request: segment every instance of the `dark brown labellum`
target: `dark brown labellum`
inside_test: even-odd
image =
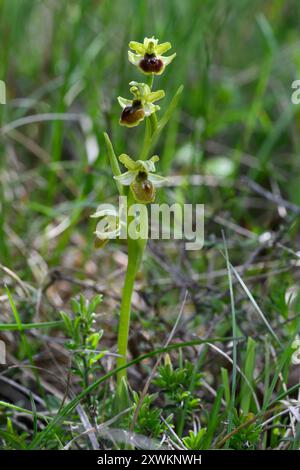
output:
[[[156,191],[154,186],[152,182],[147,179],[147,174],[142,172],[141,171],[137,177],[136,178],[131,185],[131,188],[135,198],[138,202],[145,203],[149,203],[153,201],[154,200]]]
[[[126,106],[123,110],[120,118],[121,124],[130,125],[134,124],[143,119],[144,117],[144,111],[141,105],[141,101],[136,100],[132,102],[134,103],[130,106]]]
[[[162,60],[158,58],[153,54],[154,55],[145,54],[144,58],[140,61],[139,65],[142,70],[147,73],[158,73],[162,70],[163,66],[163,64]]]

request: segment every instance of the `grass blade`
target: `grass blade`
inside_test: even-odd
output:
[[[15,324],[6,324],[0,323],[0,331],[23,331],[32,329],[57,328],[61,327],[64,323],[63,321],[49,321],[51,322],[33,323],[21,323],[21,325],[17,323]]]
[[[281,342],[264,315],[250,291],[244,282],[235,268],[230,264],[230,267],[240,284],[250,300],[254,307],[257,312],[263,321],[273,337],[280,346],[281,346]]]
[[[249,336],[248,340],[245,360],[244,373],[247,378],[249,383],[253,385],[253,379],[255,363],[256,349],[257,343]],[[249,412],[252,394],[247,382],[243,382],[241,388],[241,393],[240,391],[241,399],[241,408],[246,415]]]
[[[203,449],[205,450],[210,448],[213,438],[213,436],[216,431],[220,418],[220,408],[221,406],[224,389],[223,384],[218,390],[216,398],[215,398],[212,410],[209,416],[209,420],[206,434],[205,435]]]
[[[230,433],[232,429],[233,423],[233,416],[235,404],[236,389],[237,367],[237,345],[235,339],[233,342],[232,360],[233,360],[232,378],[231,389],[231,394],[230,405],[228,409],[228,433]],[[234,296],[231,272],[226,240],[225,237],[224,232],[222,232],[223,239],[225,251],[226,267],[227,267],[229,287],[230,293],[231,311],[232,317],[232,332],[233,338],[237,338],[237,330],[236,317]]]

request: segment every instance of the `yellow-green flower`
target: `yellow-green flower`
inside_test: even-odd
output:
[[[155,163],[160,159],[156,155],[145,161],[140,160],[136,161],[132,160],[127,154],[121,154],[119,159],[127,169],[128,171],[121,175],[113,177],[120,183],[125,186],[129,185],[134,197],[137,202],[146,204],[154,201],[156,192],[156,187],[162,186],[165,182],[166,178],[155,174]]]
[[[143,43],[132,41],[129,44],[130,49],[132,49],[135,53],[128,51],[128,57],[130,62],[136,66],[139,67],[142,72],[146,74],[153,74],[158,75],[162,74],[166,66],[167,65],[172,62],[176,55],[176,52],[170,56],[166,57],[162,55],[172,47],[169,42],[159,44],[157,39],[153,38],[145,38]]]
[[[112,208],[101,209],[96,211],[91,217],[99,219],[95,232],[96,237],[95,244],[95,248],[101,248],[105,246],[107,242],[111,239],[115,239],[119,237],[121,233],[122,227],[124,223],[120,218],[119,214],[115,208],[111,207]]]
[[[120,124],[129,127],[133,127],[138,125],[144,118],[149,116],[160,109],[159,105],[152,104],[156,101],[162,99],[165,95],[164,91],[160,90],[152,92],[150,88],[147,84],[133,81],[128,85],[131,85],[130,91],[134,96],[133,100],[126,99],[121,97],[118,97],[119,104],[123,109],[120,120]]]

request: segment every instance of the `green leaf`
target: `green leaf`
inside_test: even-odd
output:
[[[114,176],[118,176],[121,175],[121,171],[119,165],[118,160],[116,156],[111,142],[109,137],[107,133],[104,133],[104,137],[106,145],[107,150],[107,154],[109,159],[112,171]],[[121,185],[116,181],[116,184],[120,195],[123,195],[123,186]]]
[[[245,360],[244,373],[248,380],[251,385],[253,382],[253,378],[255,363],[255,358],[256,342],[249,336],[247,344],[246,356]],[[252,393],[252,391],[249,387],[247,382],[243,380],[241,388],[241,408],[245,415],[249,412]]]
[[[212,409],[209,416],[209,420],[206,434],[204,435],[203,449],[208,449],[211,447],[212,439],[218,425],[218,424],[220,417],[220,409],[222,402],[222,397],[224,392],[224,388],[222,384],[218,390]]]
[[[70,336],[72,336],[73,330],[72,322],[69,316],[69,315],[64,312],[60,312],[60,314],[62,318],[67,331]]]
[[[152,136],[152,139],[149,151],[155,146],[159,138],[162,131],[167,124],[175,110],[177,106],[183,90],[184,88],[182,84],[178,89],[171,101],[167,109],[162,117],[157,124],[157,127]]]
[[[230,405],[230,395],[231,397],[229,381],[228,370],[224,368],[221,368],[221,372],[222,380],[224,388],[224,392],[225,400],[228,408]]]
[[[118,383],[115,396],[113,402],[113,410],[115,415],[119,414],[120,413],[126,409],[131,405],[131,401],[129,395],[128,385],[127,381],[125,377],[122,377],[120,382]]]
[[[16,323],[14,324],[1,324],[0,322],[0,331],[17,331],[21,329],[22,331],[27,330],[34,329],[53,328],[60,327],[63,325],[63,321],[49,321],[51,322],[33,323],[28,323],[20,325]]]
[[[155,134],[157,133],[160,134],[160,133],[166,125],[170,119],[178,104],[180,98],[183,91],[184,87],[185,86],[181,85],[176,92],[162,118],[159,120]],[[156,135],[152,136],[155,137]]]
[[[33,364],[33,360],[30,346],[28,342],[25,334],[23,330],[23,328],[22,321],[17,308],[15,304],[9,289],[6,285],[5,289],[13,314],[17,324],[18,328],[17,328],[20,333],[20,335],[24,350],[24,352],[27,356],[32,364]]]

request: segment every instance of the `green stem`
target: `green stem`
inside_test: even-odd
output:
[[[157,127],[157,117],[155,112],[145,119],[146,126],[144,140],[143,144],[139,159],[141,160],[145,160],[148,156],[152,141],[152,136],[155,131],[156,131]],[[151,90],[153,85],[154,79],[154,74],[152,74],[147,77],[147,83]]]
[[[117,367],[120,367],[126,364],[127,349],[128,343],[129,331],[131,308],[131,301],[136,274],[136,272],[128,257],[128,265],[123,289],[122,300],[121,306],[119,324],[118,339],[118,354],[120,355],[117,360]],[[124,369],[118,373],[117,378],[119,384],[122,378],[126,376],[126,369]]]
[[[127,268],[122,295],[118,332],[118,352],[119,356],[117,359],[117,367],[121,367],[125,365],[127,361],[127,352],[131,310],[131,303],[135,280],[141,263],[147,240],[142,238],[134,239],[130,238],[128,233],[128,259]],[[140,227],[148,227],[148,217],[141,213],[140,216]],[[123,377],[127,376],[127,371],[124,367],[117,375],[118,384],[120,384]],[[133,196],[129,192],[128,201],[128,210],[134,203]],[[134,217],[132,216],[127,217],[127,226],[133,222]]]
[[[153,73],[147,77],[147,83],[150,88],[151,90],[153,85],[154,79],[154,75]]]
[[[151,116],[146,118],[146,124],[145,135],[142,149],[140,155],[139,159],[141,160],[145,160],[147,158],[151,144],[152,138],[152,126],[151,119],[150,121]]]
[[[152,141],[152,136],[157,129],[158,123],[158,121],[156,113],[152,113],[154,114],[151,114],[149,118],[150,118],[151,126],[152,126],[151,133],[151,139]]]
[[[130,238],[128,232],[128,227],[133,221],[133,217],[128,217],[127,213],[127,227],[128,249],[128,263],[122,295],[118,332],[118,350],[117,367],[125,366],[127,361],[127,353],[129,333],[131,309],[131,303],[135,280],[141,263],[147,240],[142,238],[134,239]],[[146,119],[146,123],[145,136],[140,156],[140,160],[146,160],[151,146],[152,136],[157,127],[157,118],[155,114]],[[140,234],[145,227],[148,234],[148,216],[144,213],[140,213]],[[117,381],[120,386],[122,378],[126,378],[128,369],[124,368],[117,375]],[[128,210],[134,203],[134,198],[129,190],[128,203]],[[154,75],[152,74],[148,79],[148,84],[151,90],[153,85]]]

